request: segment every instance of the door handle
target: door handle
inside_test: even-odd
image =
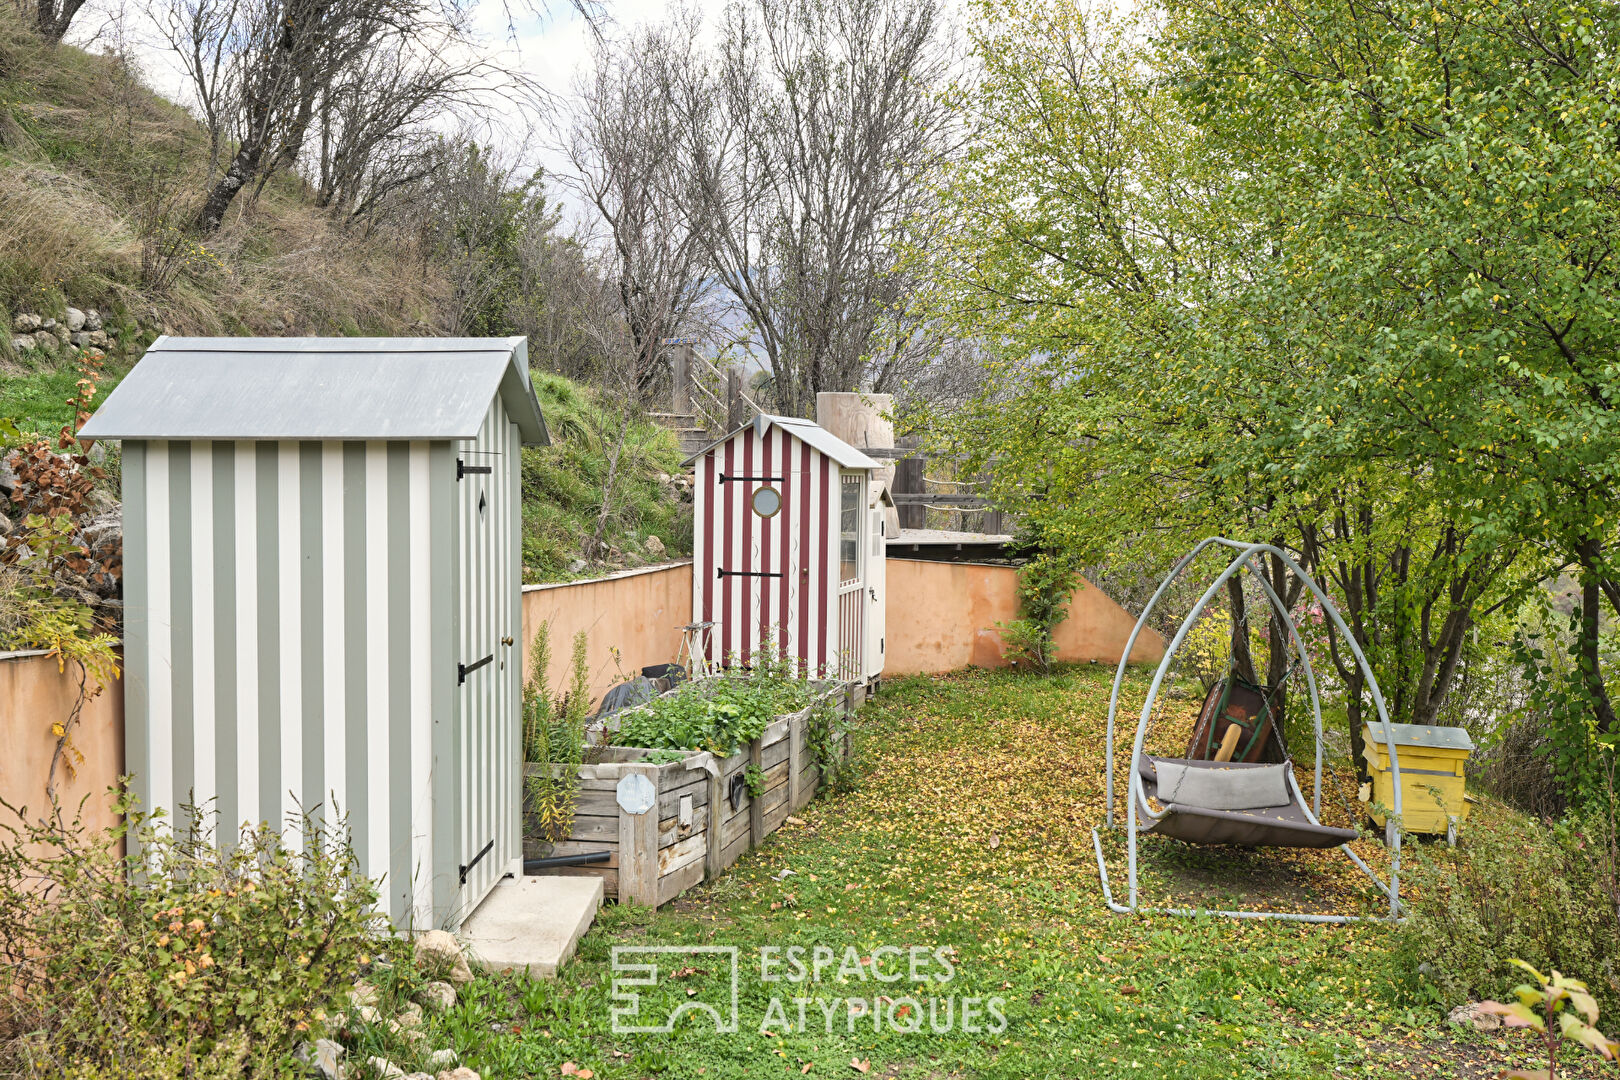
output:
[[[509,647],[514,644],[514,637],[510,636],[506,636],[501,639],[501,644]]]

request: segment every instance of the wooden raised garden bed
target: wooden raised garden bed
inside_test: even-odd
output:
[[[679,761],[645,761],[649,755],[669,756],[671,752],[611,746],[592,752],[599,760],[578,767],[574,817],[567,836],[551,845],[539,838],[530,815],[525,815],[524,857],[610,852],[607,862],[550,869],[546,872],[602,876],[607,896],[655,908],[707,878],[716,876],[785,822],[789,815],[815,798],[822,780],[806,739],[814,706],[772,720],[761,736],[730,757],[720,758],[706,751],[682,751]],[[633,775],[643,776],[651,785],[651,810],[632,814],[619,804],[619,788]],[[756,766],[764,781],[757,799],[747,791],[748,766]],[[526,764],[527,776],[563,766]],[[848,757],[848,738],[840,742],[840,754]]]

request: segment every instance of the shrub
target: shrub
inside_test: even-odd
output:
[[[995,624],[1002,635],[1005,656],[1013,665],[1026,664],[1042,672],[1048,672],[1055,657],[1053,629],[1064,620],[1079,575],[1072,559],[1044,549],[1019,570],[1018,591],[1020,618]]]
[[[626,746],[675,750],[707,750],[726,757],[761,735],[773,717],[802,710],[812,703],[812,685],[799,674],[797,661],[788,657],[769,641],[751,656],[751,667],[730,666],[718,677],[682,683],[675,691],[623,716],[617,741]]]
[[[589,698],[586,632],[580,630],[574,639],[569,690],[555,697],[547,685],[550,656],[549,622],[543,622],[532,641],[529,677],[523,689],[522,710],[524,762],[563,765],[555,774],[527,775],[524,782],[529,811],[536,816],[539,829],[547,840],[554,841],[566,835],[573,818],[578,764],[583,763]]]
[[[1548,827],[1492,808],[1471,818],[1461,847],[1453,851],[1414,845],[1402,879],[1413,910],[1401,933],[1416,962],[1426,962],[1445,1003],[1489,997],[1498,989],[1504,964],[1521,957],[1539,968],[1584,973],[1605,1012],[1620,1009],[1620,840],[1613,803]]]
[[[340,829],[306,815],[294,823],[295,846],[270,829],[246,830],[228,850],[213,846],[214,814],[185,807],[182,828],[134,811],[120,793],[116,797],[126,823],[107,835],[57,811],[41,821],[8,806],[16,821],[0,828],[0,947],[13,988],[0,1007],[0,1074],[27,1076],[220,1076],[291,1077],[299,1074],[293,1051],[338,1015],[361,967],[376,951],[395,948],[374,908],[378,889],[359,873],[357,860]],[[134,841],[132,854],[120,855],[121,841]]]

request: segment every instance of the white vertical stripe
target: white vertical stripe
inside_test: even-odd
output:
[[[429,448],[426,443],[412,442],[409,449],[409,521],[412,532],[409,549],[409,612],[400,615],[408,618],[411,665],[410,723],[411,759],[409,778],[411,797],[411,871],[414,876],[414,924],[419,930],[432,927],[433,867],[433,839],[432,741],[431,628],[450,614],[431,609],[430,496]]]
[[[324,749],[323,790],[316,796],[324,807],[329,823],[350,810],[345,782],[347,721],[345,709],[344,618],[345,561],[344,556],[344,448],[342,442],[326,441],[322,443],[321,464],[322,506],[322,582],[323,722]]]
[[[213,472],[213,449],[211,441],[199,440],[191,443],[191,463],[192,637],[193,708],[192,715],[193,775],[190,780],[198,807],[205,807],[220,794],[217,782],[217,712],[215,706],[215,608]]]
[[[148,563],[148,589],[149,666],[144,675],[147,680],[149,708],[148,748],[148,810],[173,811],[173,690],[171,606],[172,597],[170,524],[170,446],[166,440],[149,443],[146,459],[147,499],[146,515]]]
[[[279,802],[282,820],[273,824],[278,828],[288,827],[288,816],[298,814],[300,805],[315,802],[302,791],[303,752],[301,684],[301,638],[302,610],[300,580],[300,466],[299,443],[288,441],[278,445],[278,614],[280,682],[279,691],[281,757]],[[294,836],[288,836],[289,846],[297,841]]]
[[[389,566],[387,524],[388,498],[388,444],[379,441],[366,444],[366,517],[365,524],[367,617],[373,628],[367,636],[367,690],[366,717],[371,760],[381,766],[367,769],[370,860],[368,872],[374,878],[388,872],[391,865],[389,806],[390,767],[389,630],[395,618],[404,615],[389,610],[388,576],[400,569]],[[401,884],[388,879],[386,893],[396,895]]]
[[[821,640],[821,624],[818,611],[817,598],[824,587],[817,553],[822,531],[819,508],[821,493],[819,451],[812,449],[804,485],[804,499],[802,512],[809,517],[808,547],[802,556],[810,573],[799,577],[804,586],[801,600],[807,611],[805,652],[813,677],[820,676],[817,643]]]
[[[234,463],[236,592],[235,596],[237,653],[235,658],[237,746],[237,820],[231,825],[256,824],[261,818],[259,783],[259,662],[257,594],[258,559],[257,542],[256,442],[240,441],[235,444]]]

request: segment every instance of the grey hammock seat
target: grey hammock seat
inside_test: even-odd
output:
[[[1220,844],[1249,847],[1332,848],[1359,837],[1357,830],[1331,827],[1315,822],[1299,788],[1290,774],[1287,785],[1289,803],[1252,809],[1215,809],[1175,802],[1165,803],[1161,811],[1154,811],[1144,797],[1159,798],[1158,766],[1160,762],[1202,770],[1241,770],[1264,769],[1267,765],[1177,758],[1159,758],[1144,754],[1140,759],[1139,770],[1144,798],[1138,798],[1140,829],[1197,844]]]

